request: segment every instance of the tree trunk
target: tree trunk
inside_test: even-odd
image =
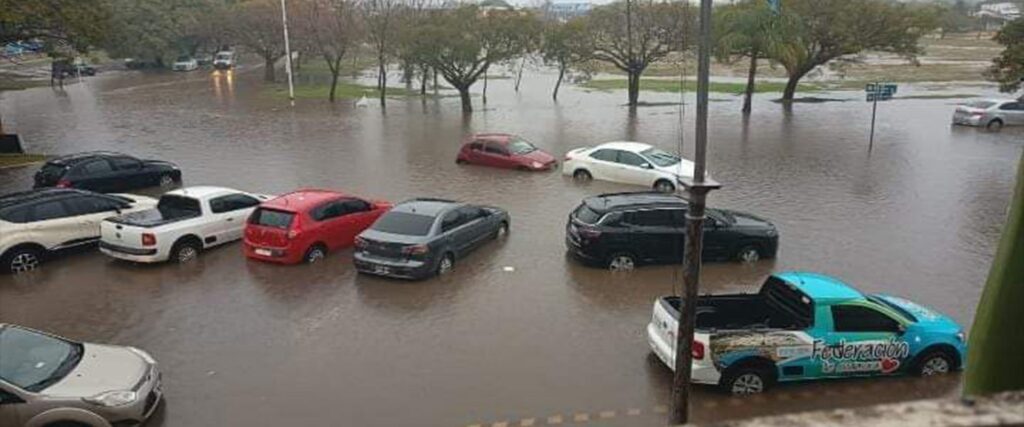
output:
[[[341,70],[340,66],[342,59],[341,55],[332,62],[328,59],[328,63],[332,76],[329,97],[329,101],[333,103],[336,99],[336,90],[339,77]]]
[[[640,88],[640,73],[635,71],[630,71],[628,79],[628,106],[634,107],[638,105],[639,92]]]
[[[515,92],[518,93],[519,91],[521,81],[524,67],[525,67],[525,58],[523,58],[517,74],[517,77],[515,83]]]
[[[808,72],[806,71],[799,71],[795,74],[791,74],[784,89],[782,101],[787,103],[793,101],[800,79]]]
[[[487,99],[488,79],[487,72],[485,71],[483,75],[484,86],[483,87],[482,101],[485,106],[487,103]]]
[[[553,93],[553,101],[557,101],[558,94],[560,86],[563,80],[566,68],[563,64],[559,68],[559,73]]]
[[[387,75],[386,70],[385,59],[383,55],[380,55],[378,59],[379,84],[380,102],[382,107],[386,106]]]
[[[758,55],[756,53],[752,53],[748,74],[747,84],[745,89],[743,106],[741,111],[745,114],[750,114],[752,107],[751,105],[752,101],[752,96],[755,90],[755,79],[757,68]]]
[[[433,90],[436,92],[438,89],[438,74],[436,69],[432,69],[433,85]]]
[[[469,87],[459,87],[458,89],[461,101],[462,111],[465,113],[470,113],[473,111],[469,89]]]
[[[265,56],[265,67],[264,80],[267,82],[275,82],[275,67],[276,59],[272,56]]]

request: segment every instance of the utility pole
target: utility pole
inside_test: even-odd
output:
[[[680,180],[689,195],[689,204],[686,216],[686,232],[684,244],[682,307],[676,335],[672,403],[669,425],[684,424],[689,421],[690,385],[692,370],[692,346],[695,324],[696,300],[698,296],[701,268],[702,246],[706,196],[712,190],[720,188],[720,184],[706,178],[706,164],[708,105],[712,23],[712,0],[700,0],[697,90],[697,109],[695,131],[695,152],[693,178]]]
[[[281,0],[282,19],[283,25],[284,42],[286,54],[286,72],[288,81],[290,105],[294,108],[295,104],[292,67],[292,57],[290,49],[287,16],[286,5],[285,0]]]

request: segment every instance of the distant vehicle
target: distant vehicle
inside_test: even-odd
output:
[[[233,68],[235,65],[235,55],[233,51],[222,51],[217,53],[214,57],[213,64],[214,68],[218,70],[227,70]]]
[[[199,67],[198,61],[196,59],[189,56],[179,56],[172,66],[172,71],[192,71],[198,69]]]
[[[687,201],[675,195],[654,192],[605,194],[587,198],[570,214],[566,227],[566,245],[571,254],[584,261],[604,265],[613,270],[630,270],[642,263],[681,262],[683,255]],[[702,257],[706,260],[736,260],[744,262],[754,262],[763,258],[772,258],[776,255],[779,237],[776,227],[770,222],[750,214],[730,210],[709,208],[706,212]]]
[[[474,205],[441,199],[415,199],[397,205],[381,217],[368,229],[357,236],[354,263],[358,272],[398,278],[423,279],[435,275],[444,275],[452,270],[457,260],[488,240],[501,238],[509,232],[510,215],[500,208]]]
[[[134,212],[155,206],[157,200],[147,197],[132,195],[105,195],[82,190],[64,189],[41,189],[0,196],[0,270],[16,274],[36,270],[44,260],[65,250],[97,243],[100,235],[100,221],[122,213]]]
[[[213,60],[213,55],[209,54],[200,54],[196,59],[199,66],[212,66]]]
[[[837,279],[819,274],[800,272],[787,272],[770,276],[757,294],[712,295],[699,297],[697,301],[696,329],[692,346],[692,379],[694,383],[716,385],[727,392],[735,394],[759,394],[775,383],[815,379],[860,377],[910,373],[925,376],[944,374],[961,369],[966,353],[966,338],[963,329],[951,319],[930,309],[904,299],[882,294],[865,295]],[[676,333],[681,310],[679,297],[667,296],[655,301],[651,320],[647,327],[648,342],[653,352],[672,370],[675,364]]]
[[[150,68],[157,68],[160,66],[154,61],[149,61],[137,58],[124,58],[124,64],[126,68],[134,70]]]
[[[203,250],[241,239],[246,220],[256,207],[271,196],[253,194],[227,188],[215,187],[190,187],[169,192],[161,196],[155,208],[136,212],[104,220],[101,225],[100,249],[105,255],[124,260],[142,263],[153,263],[171,260],[178,263],[187,263],[197,258]]]
[[[565,156],[562,169],[563,174],[582,181],[593,179],[643,186],[663,192],[674,192],[682,178],[692,178],[694,166],[692,162],[644,143],[632,142],[610,142],[593,147],[580,148],[569,151]]]
[[[462,147],[457,155],[456,162],[460,164],[471,164],[503,168],[534,171],[543,170],[549,170],[556,166],[557,162],[554,156],[538,148],[528,141],[517,135],[494,133],[487,134],[473,134],[466,138]]]
[[[98,427],[140,425],[150,417],[162,399],[162,374],[155,359],[146,352],[137,348],[76,342],[50,334],[15,325],[0,323],[0,426],[51,427],[89,426]]]
[[[117,192],[155,186],[169,187],[181,182],[182,176],[180,169],[172,163],[158,160],[142,160],[121,153],[120,152],[86,152],[57,157],[46,162],[34,177],[34,188],[56,187],[85,189],[100,192]]]
[[[320,261],[331,251],[352,246],[357,235],[369,227],[384,213],[391,208],[391,203],[384,201],[363,199],[335,191],[304,189],[280,196],[262,203],[250,216],[244,230],[244,252],[247,257],[259,260],[284,264],[313,263]]]
[[[960,125],[984,127],[990,130],[999,130],[1004,126],[1024,125],[1024,100],[1000,99],[986,99],[963,104],[957,107],[952,119],[953,125]]]

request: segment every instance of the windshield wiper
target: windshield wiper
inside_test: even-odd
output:
[[[81,359],[84,349],[82,344],[71,344],[72,350],[68,355],[53,372],[50,376],[34,384],[29,385],[24,389],[34,392],[38,392],[43,390],[64,378],[78,363]]]

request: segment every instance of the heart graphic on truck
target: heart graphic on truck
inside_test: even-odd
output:
[[[886,358],[881,360],[881,373],[886,374],[894,372],[899,368],[900,364],[899,359]]]

